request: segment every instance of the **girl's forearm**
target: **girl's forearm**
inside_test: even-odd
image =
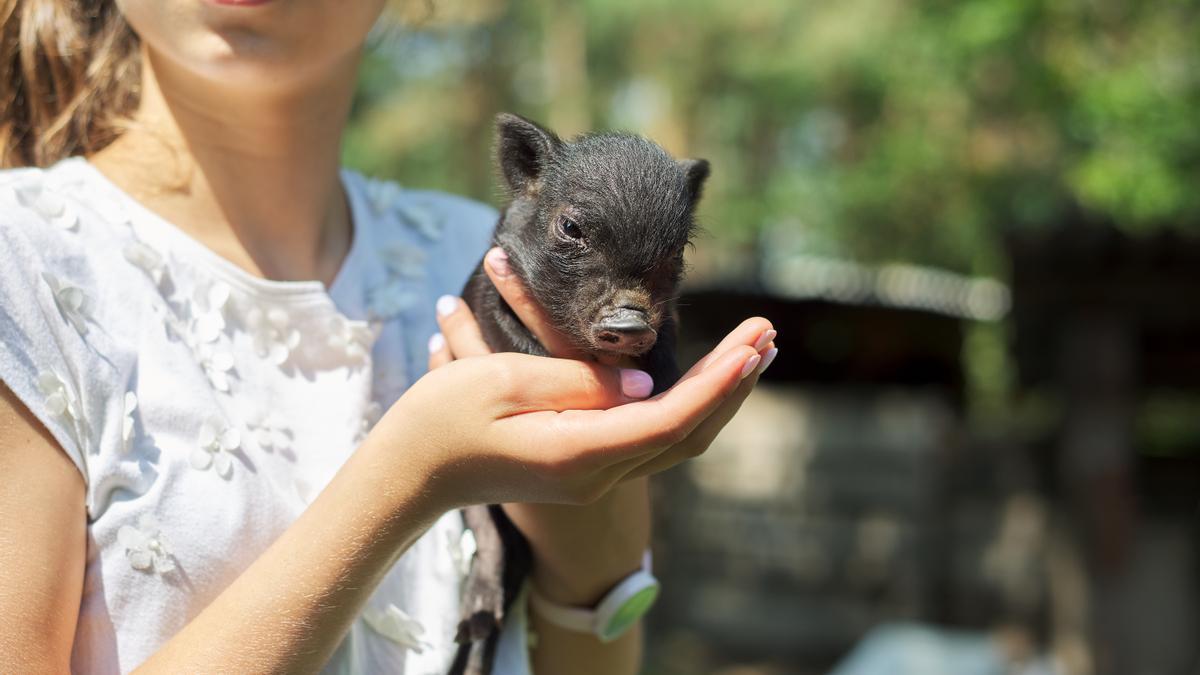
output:
[[[398,471],[394,463],[405,460],[392,448],[372,446],[369,438],[343,467],[307,510],[254,562],[205,609],[140,668],[137,672],[315,672],[329,659],[379,581],[396,560],[445,510],[430,498],[424,468],[413,462],[412,471]],[[412,477],[405,481],[386,480],[395,476]]]
[[[583,506],[543,504],[511,504],[504,507],[530,542],[534,555],[533,580],[545,598],[564,604],[589,605],[601,599],[614,585],[641,565],[642,557],[650,542],[650,507],[647,480],[642,478],[620,484],[594,503]]]
[[[650,538],[650,510],[647,480],[637,479],[619,485],[595,503],[585,506],[562,506],[538,504],[506,505],[509,515],[519,522],[534,551],[533,582],[544,597],[563,605],[594,606],[610,589],[639,567]],[[633,675],[639,671],[642,649],[640,626],[616,641],[606,644],[589,635],[567,631],[548,624],[531,609],[531,625],[537,637],[531,656],[536,674],[571,673],[581,675]]]
[[[567,631],[547,623],[531,610],[530,623],[536,637],[536,642],[530,653],[534,675],[554,675],[560,673],[569,673],[573,675],[635,675],[641,671],[642,651],[642,629],[640,623],[612,643],[602,643],[593,636]]]

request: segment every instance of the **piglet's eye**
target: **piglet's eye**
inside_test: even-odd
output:
[[[575,221],[565,216],[559,219],[559,230],[566,236],[573,239],[583,239],[583,231]]]

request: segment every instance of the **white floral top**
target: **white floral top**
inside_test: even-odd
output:
[[[285,530],[336,472],[382,413],[426,369],[426,340],[436,329],[434,301],[441,294],[458,292],[488,245],[497,213],[487,206],[441,193],[408,190],[343,171],[354,224],[353,244],[333,284],[269,281],[245,272],[128,197],[83,159],[73,158],[46,169],[0,171],[0,378],[42,421],[85,478],[88,519],[87,563],[71,669],[77,673],[129,672],[184,626]],[[473,554],[473,541],[457,511],[444,516],[395,564],[326,670],[434,675],[447,672],[453,653],[461,582]],[[528,674],[523,608],[518,608],[502,640],[497,673]]]

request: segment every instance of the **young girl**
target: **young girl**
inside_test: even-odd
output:
[[[338,167],[339,149],[363,42],[385,0],[3,0],[0,8],[0,266],[0,671],[5,672],[379,672],[433,675],[454,667],[461,586],[474,546],[457,508],[498,502],[531,543],[535,567],[527,590],[542,599],[527,611],[523,596],[504,625],[494,673],[635,673],[641,649],[636,629],[609,643],[554,618],[558,606],[589,609],[641,565],[650,530],[645,478],[702,452],[739,406],[775,353],[770,323],[758,318],[745,321],[665,395],[650,400],[646,373],[568,359],[490,353],[457,292],[487,246],[497,213],[470,200],[368,180]],[[555,355],[572,357],[495,250],[488,252],[487,272],[508,302]]]

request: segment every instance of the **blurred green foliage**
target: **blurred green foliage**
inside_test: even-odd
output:
[[[1200,3],[1168,0],[968,0],[964,1],[842,0],[838,2],[691,0],[434,0],[431,13],[420,3],[396,3],[398,17],[372,40],[346,145],[347,164],[412,185],[439,188],[497,202],[490,161],[491,115],[507,109],[545,122],[567,135],[595,128],[624,128],[651,136],[677,155],[704,156],[715,166],[701,219],[724,249],[751,247],[763,231],[787,231],[789,237],[772,237],[806,253],[842,256],[873,262],[900,260],[1004,277],[1003,235],[1012,228],[1045,228],[1058,224],[1075,203],[1105,215],[1130,232],[1159,227],[1200,228]]]

